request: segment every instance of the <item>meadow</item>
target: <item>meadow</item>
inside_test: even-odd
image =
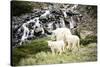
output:
[[[45,38],[40,38],[33,40],[29,43],[24,44],[21,46],[14,48],[12,48],[12,65],[16,66],[23,65],[32,65],[47,64],[54,64],[69,63],[73,63],[84,62],[97,61],[97,45],[96,40],[95,38],[97,37],[87,38],[83,40],[82,38],[81,43],[80,47],[81,46],[79,51],[75,53],[73,53],[70,51],[66,50],[66,52],[60,55],[58,54],[53,55],[51,52],[50,48],[48,47],[47,40],[51,40],[50,39],[49,37],[43,37]]]

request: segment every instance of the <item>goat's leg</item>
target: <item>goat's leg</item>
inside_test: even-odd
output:
[[[52,47],[51,49],[53,56],[55,53],[54,49]]]

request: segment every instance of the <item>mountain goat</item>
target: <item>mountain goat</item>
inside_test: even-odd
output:
[[[57,40],[55,41],[60,40],[64,40],[65,34],[66,36],[71,35],[71,33],[70,29],[66,28],[58,28],[52,32],[52,36],[51,39],[53,40]]]
[[[80,40],[78,36],[74,35],[68,35],[70,36],[66,36],[64,37],[68,39],[65,39],[67,43],[67,49],[71,50],[78,49],[79,50],[80,45],[79,47]]]
[[[64,53],[65,44],[63,40],[58,40],[60,41],[48,41],[48,45],[50,48],[53,54],[56,52],[59,52],[60,55],[63,51]]]

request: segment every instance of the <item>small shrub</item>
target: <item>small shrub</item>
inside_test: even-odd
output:
[[[79,42],[83,45],[88,45],[86,44],[97,42],[97,36],[91,35],[86,36],[84,39],[79,40],[81,41]]]

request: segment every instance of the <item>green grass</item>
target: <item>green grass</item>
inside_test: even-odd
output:
[[[60,55],[58,54],[53,55],[47,45],[47,40],[49,40],[49,38],[42,38],[34,40],[30,43],[28,44],[22,44],[24,45],[16,48],[13,48],[12,53],[12,64],[15,65],[31,65],[46,64],[51,64],[66,63],[80,62],[95,61],[97,60],[97,47],[96,43],[92,43],[87,45],[88,46],[82,46],[82,44],[80,49],[77,53],[73,53],[66,50],[66,52]]]
[[[97,42],[97,36],[95,35],[87,35],[83,40],[81,37],[80,42],[82,45],[86,45],[92,43]]]

